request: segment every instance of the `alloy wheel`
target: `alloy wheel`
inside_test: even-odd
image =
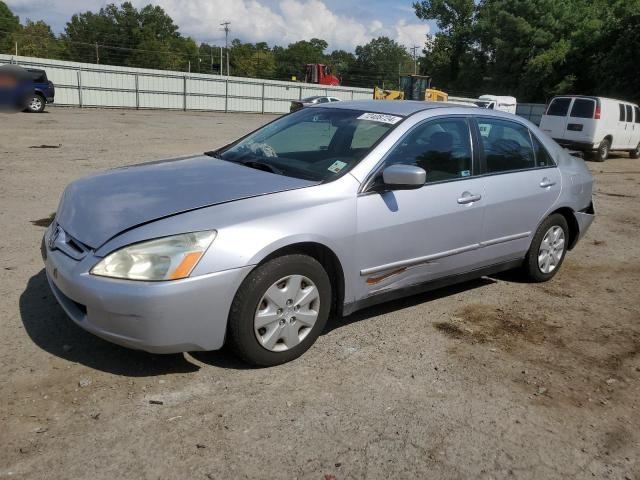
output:
[[[540,245],[538,255],[538,266],[541,272],[545,274],[548,274],[554,271],[559,264],[564,253],[565,245],[565,234],[563,229],[559,226],[555,225],[547,230]]]

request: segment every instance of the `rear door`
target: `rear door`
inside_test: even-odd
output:
[[[594,139],[598,120],[595,119],[596,114],[597,100],[594,98],[575,98],[571,106],[569,116],[566,125],[566,129],[564,135],[564,139],[581,143],[594,143]]]
[[[613,136],[612,149],[621,149],[626,147],[628,139],[627,124],[627,113],[626,106],[621,103],[618,104],[619,114],[616,131]]]
[[[634,121],[631,138],[631,143],[630,148],[638,147],[640,144],[640,109],[638,106],[634,106]]]
[[[626,117],[627,121],[625,127],[625,144],[624,148],[632,148],[638,144],[633,142],[635,136],[634,133],[635,127],[633,106],[629,104],[625,105],[626,113]]]
[[[485,199],[484,229],[479,254],[486,265],[522,258],[528,249],[538,225],[548,212],[560,194],[561,186],[561,176],[553,160],[540,141],[521,123],[494,117],[477,117],[477,122],[480,134],[481,177],[484,181]]]
[[[568,121],[568,115],[573,99],[572,97],[556,97],[553,98],[541,120],[540,128],[553,138],[559,140],[565,139],[566,130]]]

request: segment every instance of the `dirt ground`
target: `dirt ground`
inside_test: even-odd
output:
[[[65,185],[76,178],[111,167],[203,151],[221,145],[274,117],[256,115],[51,108],[45,115],[0,115],[0,456],[0,478],[50,479],[188,479],[295,478],[323,479],[458,478],[587,478],[640,479],[640,161],[621,155],[602,164],[588,163],[595,177],[596,220],[585,239],[568,256],[559,274],[549,284],[527,285],[511,275],[487,278],[376,307],[333,322],[309,352],[292,363],[269,369],[248,369],[225,351],[161,356],[128,350],[102,341],[75,326],[57,305],[46,284],[39,251],[40,237]]]

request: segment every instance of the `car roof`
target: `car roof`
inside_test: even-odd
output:
[[[322,108],[332,108],[358,110],[362,110],[370,112],[395,115],[408,116],[418,112],[435,108],[455,108],[457,106],[443,102],[411,101],[405,100],[401,101],[393,100],[371,100],[359,100],[343,101],[326,104],[322,104]]]

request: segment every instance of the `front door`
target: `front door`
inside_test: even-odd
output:
[[[478,248],[482,230],[484,197],[483,180],[474,176],[469,120],[461,116],[437,118],[417,125],[392,149],[374,178],[371,186],[361,193],[357,201],[357,225],[356,254],[360,277],[358,299],[382,292],[432,280],[472,268],[474,253]],[[384,190],[381,171],[387,166],[398,163],[417,165],[427,172],[425,186],[412,190]]]

